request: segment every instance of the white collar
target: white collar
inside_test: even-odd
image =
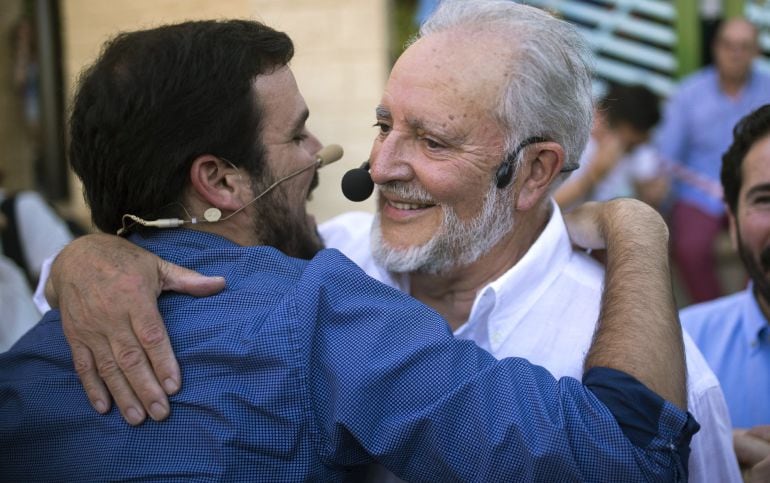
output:
[[[561,211],[552,199],[552,213],[546,227],[520,260],[500,277],[481,289],[478,293],[471,310],[469,320],[454,333],[480,342],[488,338],[488,349],[495,351],[499,342],[506,339],[521,320],[539,300],[568,263],[573,252]],[[505,317],[494,317],[489,327],[487,323],[493,310],[505,311]],[[483,338],[479,337],[482,332],[488,335]]]

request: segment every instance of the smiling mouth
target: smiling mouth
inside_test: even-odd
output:
[[[388,204],[397,209],[402,210],[417,210],[426,209],[437,205],[434,204],[430,204],[407,202],[402,202],[389,200]]]

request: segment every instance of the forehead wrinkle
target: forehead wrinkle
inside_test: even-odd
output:
[[[421,131],[434,134],[440,137],[442,140],[451,144],[464,144],[466,140],[467,134],[463,134],[458,131],[457,127],[449,127],[446,123],[442,124],[412,117],[407,116],[405,120],[408,125],[415,131]]]
[[[447,128],[446,124],[442,125],[417,118],[413,116],[406,116],[404,120],[411,130],[416,131],[422,131],[435,134],[441,137],[445,142],[461,144],[466,140],[466,136],[459,133],[454,129]],[[391,110],[381,105],[376,108],[376,117],[391,120],[393,119]]]

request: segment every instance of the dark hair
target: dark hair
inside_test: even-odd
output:
[[[646,132],[654,127],[660,119],[659,97],[643,85],[627,85],[611,84],[599,104],[601,109],[604,113],[609,124],[616,127],[618,123],[627,123],[639,131]]]
[[[724,194],[724,199],[733,213],[737,212],[740,191],[742,183],[742,164],[748,152],[757,141],[770,133],[770,103],[757,109],[740,120],[733,129],[733,142],[722,157],[721,178]]]
[[[106,44],[100,57],[82,76],[71,114],[69,159],[73,169],[82,181],[94,224],[103,231],[114,232],[120,227],[122,215],[128,213],[144,217],[179,216],[182,212],[180,200],[187,182],[192,161],[202,154],[213,154],[227,159],[257,178],[263,174],[264,147],[260,138],[261,108],[252,85],[255,77],[287,65],[293,55],[293,44],[287,35],[255,21],[231,20],[189,22],[146,30],[120,34]]]

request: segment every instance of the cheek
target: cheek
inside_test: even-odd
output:
[[[462,172],[458,170],[444,171],[435,169],[430,172],[416,172],[418,182],[441,204],[449,206],[454,210],[460,219],[466,219],[474,216],[483,205],[484,199],[489,187],[491,178],[481,176],[476,173],[471,174]]]
[[[770,210],[762,210],[760,211],[747,211],[741,218],[739,228],[740,234],[744,244],[748,245],[753,251],[760,250],[770,245]]]

